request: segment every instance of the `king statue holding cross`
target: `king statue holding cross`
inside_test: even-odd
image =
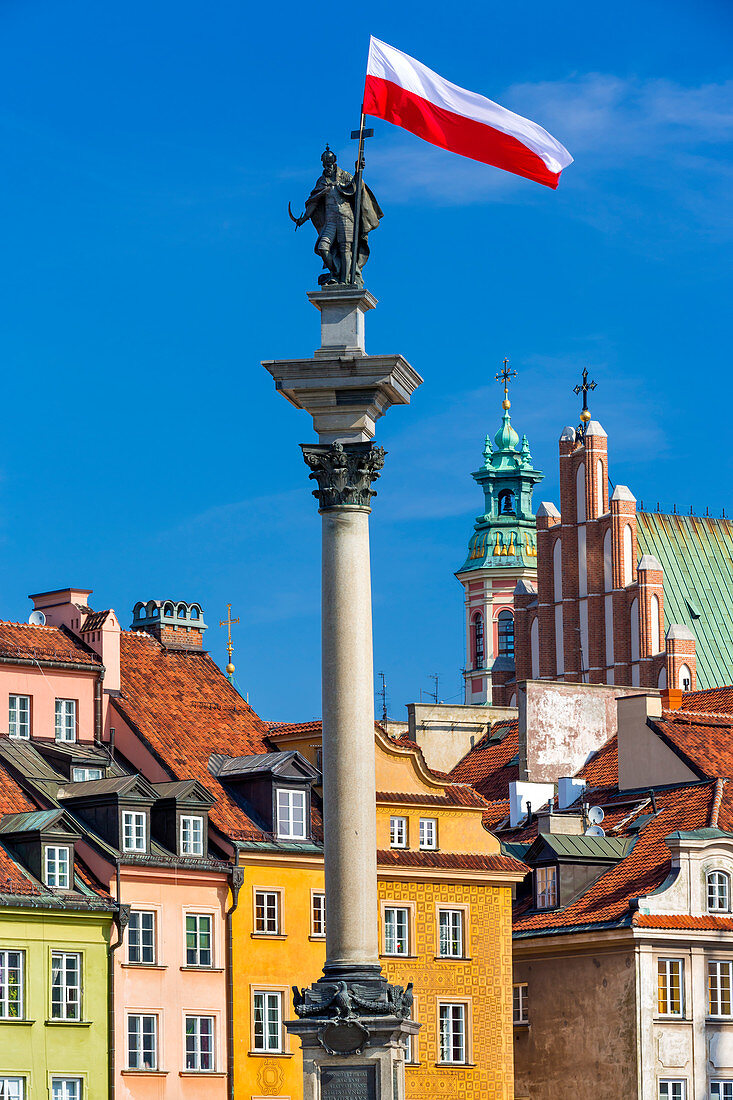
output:
[[[355,176],[337,166],[337,158],[327,145],[321,158],[323,170],[306,202],[303,214],[297,219],[288,208],[296,228],[308,220],[312,221],[318,235],[314,251],[322,258],[326,269],[318,280],[320,286],[349,285],[359,287],[363,286],[362,269],[369,256],[368,234],[378,225],[383,213],[372,192],[362,180],[359,160]]]

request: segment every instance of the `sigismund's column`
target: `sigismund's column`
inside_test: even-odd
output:
[[[365,288],[340,285],[307,294],[321,316],[321,345],[310,359],[263,362],[290,403],[311,413],[320,442],[300,445],[312,478],[322,520],[322,681],[324,836],[326,907],[326,960],[323,975],[307,989],[295,992],[296,1019],[287,1023],[288,1031],[302,1038],[304,1062],[304,1100],[401,1100],[404,1096],[404,1039],[420,1026],[409,1018],[413,991],[386,983],[378,958],[375,762],[369,524],[373,486],[384,465],[385,451],[373,443],[376,419],[394,404],[406,404],[422,379],[400,355],[367,356],[364,339],[364,314],[378,303]]]

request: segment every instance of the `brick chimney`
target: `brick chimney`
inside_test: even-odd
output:
[[[202,609],[199,604],[168,600],[160,601],[152,600],[134,605],[132,631],[143,631],[152,635],[168,649],[203,650],[203,632],[208,628],[204,622]]]

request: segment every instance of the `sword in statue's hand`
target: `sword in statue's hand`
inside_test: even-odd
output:
[[[297,233],[297,228],[304,223],[305,219],[305,209],[300,218],[297,218],[293,215],[290,202],[288,204],[288,212],[291,219],[295,224],[295,230]]]

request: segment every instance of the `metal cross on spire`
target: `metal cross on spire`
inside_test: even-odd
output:
[[[594,390],[597,385],[595,381],[588,381],[588,371],[584,367],[582,375],[582,384],[579,384],[574,387],[574,392],[577,396],[582,393],[582,410],[580,416],[580,429],[584,436],[588,423],[592,417],[588,408],[587,399],[588,392]]]
[[[228,642],[227,646],[228,656],[228,663],[226,668],[227,676],[231,682],[235,669],[235,667],[232,661],[232,655],[233,649],[231,629],[232,626],[239,623],[239,618],[232,618],[231,613],[231,603],[227,603],[228,614],[227,619],[220,621],[220,627],[226,626],[228,630]]]
[[[517,370],[510,371],[508,365],[508,358],[505,357],[503,361],[503,370],[494,377],[498,382],[503,383],[504,389],[504,399],[502,407],[506,410],[510,409],[511,403],[508,397],[508,387],[510,379],[516,378],[518,374]]]

